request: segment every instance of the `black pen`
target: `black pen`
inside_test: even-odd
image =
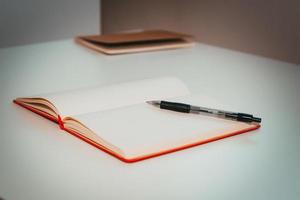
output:
[[[198,114],[203,113],[217,117],[239,121],[246,122],[250,123],[251,122],[261,123],[261,118],[255,117],[253,115],[244,113],[239,113],[221,110],[203,107],[190,105],[181,103],[164,101],[147,101],[148,104],[152,105],[161,109],[171,110],[173,111],[187,113],[194,113]]]

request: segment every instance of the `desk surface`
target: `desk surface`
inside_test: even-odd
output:
[[[298,199],[300,195],[300,105],[300,66],[202,44],[198,44],[196,48],[115,56],[107,56],[85,49],[69,40],[3,49],[0,50],[0,137],[0,197],[8,200],[23,199],[50,199],[188,199]],[[263,118],[262,128],[257,131],[160,157],[133,164],[125,164],[76,138],[58,129],[57,125],[11,103],[14,97],[66,90],[100,84],[105,85],[126,81],[162,76],[167,75],[177,76],[185,82],[194,93],[204,93],[242,111],[253,113]]]

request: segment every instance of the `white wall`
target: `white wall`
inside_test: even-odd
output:
[[[88,34],[99,33],[100,29],[100,0],[0,0],[0,48],[4,47],[34,43],[70,38],[80,34]]]

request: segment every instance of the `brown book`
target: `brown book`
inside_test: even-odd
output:
[[[190,47],[194,45],[194,43],[192,40],[192,36],[185,34],[173,32],[162,30],[147,30],[147,31],[124,33],[113,34],[101,35],[78,36],[75,39],[76,42],[88,48],[110,55],[130,53],[136,53],[140,52],[179,48]]]

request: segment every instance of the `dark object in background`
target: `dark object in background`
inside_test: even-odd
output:
[[[300,64],[300,44],[299,40],[300,30],[300,1],[294,0],[281,1],[279,0],[266,0],[242,1],[230,0],[226,1],[210,0],[162,0],[152,1],[130,0],[101,0],[101,30],[103,34],[115,33],[123,30],[134,29],[150,29],[157,28],[175,31],[183,31],[194,36],[196,41],[203,43],[267,57],[294,63]]]

